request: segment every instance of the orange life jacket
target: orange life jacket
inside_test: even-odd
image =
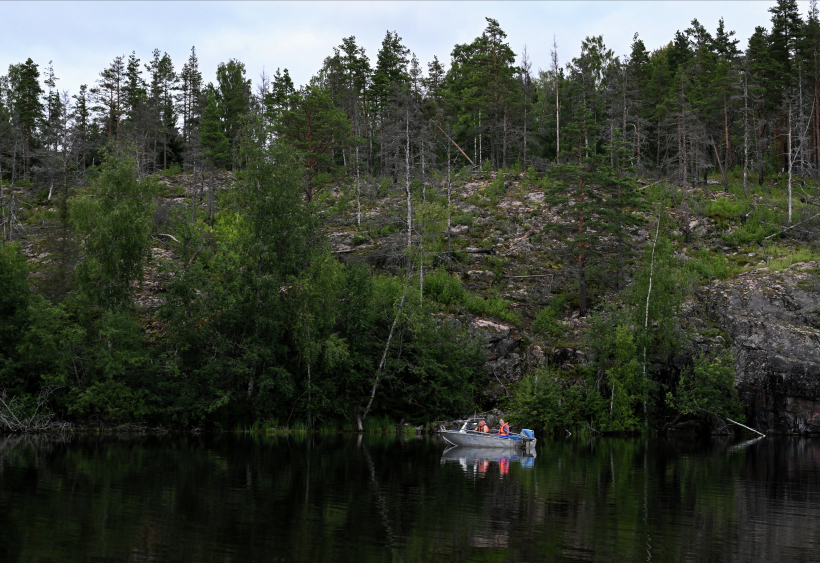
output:
[[[482,420],[479,424],[478,429],[479,432],[489,433],[489,428],[485,421]]]
[[[501,424],[499,428],[498,433],[500,435],[509,435],[509,424],[505,422],[505,423]]]

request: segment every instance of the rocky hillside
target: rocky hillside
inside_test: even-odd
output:
[[[451,237],[453,261],[449,261],[439,235],[445,230],[443,218],[433,212],[415,236],[424,238],[424,227],[431,231],[427,265],[428,271],[444,266],[458,276],[469,294],[502,304],[483,311],[455,304],[442,314],[442,322],[457,322],[485,340],[487,383],[484,395],[489,402],[500,400],[523,375],[544,364],[571,365],[586,362],[579,340],[589,321],[568,306],[557,321],[561,328],[561,338],[551,338],[533,328],[534,317],[571,281],[570,274],[551,258],[558,243],[543,233],[545,225],[561,221],[559,212],[546,203],[542,186],[521,175],[485,172],[452,183],[450,196],[453,203]],[[738,276],[700,287],[685,308],[682,324],[692,329],[695,349],[729,349],[736,359],[737,385],[746,407],[747,420],[757,428],[781,432],[820,433],[820,263],[815,261],[775,265],[763,257],[724,245],[720,237],[737,229],[744,217],[729,222],[721,215],[701,212],[708,201],[733,197],[714,186],[705,186],[692,195],[702,209],[690,217],[690,229],[710,252],[725,255],[744,270]],[[364,261],[381,268],[399,268],[405,246],[406,205],[402,186],[389,184],[363,186],[360,218],[357,222],[355,193],[337,190],[319,193],[319,204],[331,249],[341,261]],[[162,192],[154,223],[159,234],[175,207],[205,216],[218,199],[209,197],[210,190],[231,189],[232,174],[223,173],[204,183],[182,173],[161,178]],[[22,243],[38,277],[48,270],[51,261],[45,226],[58,212],[45,201],[28,212]],[[137,303],[146,309],[162,299],[162,279],[158,269],[151,265]],[[155,235],[154,259],[174,260],[170,235]],[[446,183],[424,186],[422,200],[429,203],[446,203]],[[633,247],[640,248],[649,241],[649,233],[637,227],[629,233]],[[667,210],[682,225],[685,218],[679,207]],[[424,206],[416,201],[414,213],[424,213]],[[159,330],[148,321],[147,332]]]

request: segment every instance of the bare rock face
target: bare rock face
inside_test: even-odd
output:
[[[470,334],[483,340],[487,356],[485,367],[491,381],[497,382],[497,386],[493,386],[486,391],[491,399],[497,399],[506,394],[508,384],[516,382],[521,378],[524,368],[524,359],[519,350],[519,345],[522,338],[514,326],[482,318],[476,318],[469,325]]]
[[[704,288],[699,297],[706,314],[728,336],[728,346],[735,356],[736,382],[741,400],[746,406],[747,423],[761,430],[799,434],[820,433],[820,262],[797,264],[787,271],[775,272],[761,269],[743,274],[729,281]]]

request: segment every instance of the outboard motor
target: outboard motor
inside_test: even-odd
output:
[[[529,429],[522,429],[520,432],[521,439],[524,445],[525,455],[531,456],[535,456],[535,448],[536,440],[534,436],[534,432]]]

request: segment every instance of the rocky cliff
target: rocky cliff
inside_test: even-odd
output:
[[[699,306],[694,310],[725,335],[726,345],[734,353],[739,394],[746,410],[747,423],[763,431],[803,434],[820,432],[820,262],[809,262],[795,265],[784,271],[770,271],[764,268],[744,273],[730,280],[703,288],[698,293]],[[722,335],[712,339],[721,344]]]

